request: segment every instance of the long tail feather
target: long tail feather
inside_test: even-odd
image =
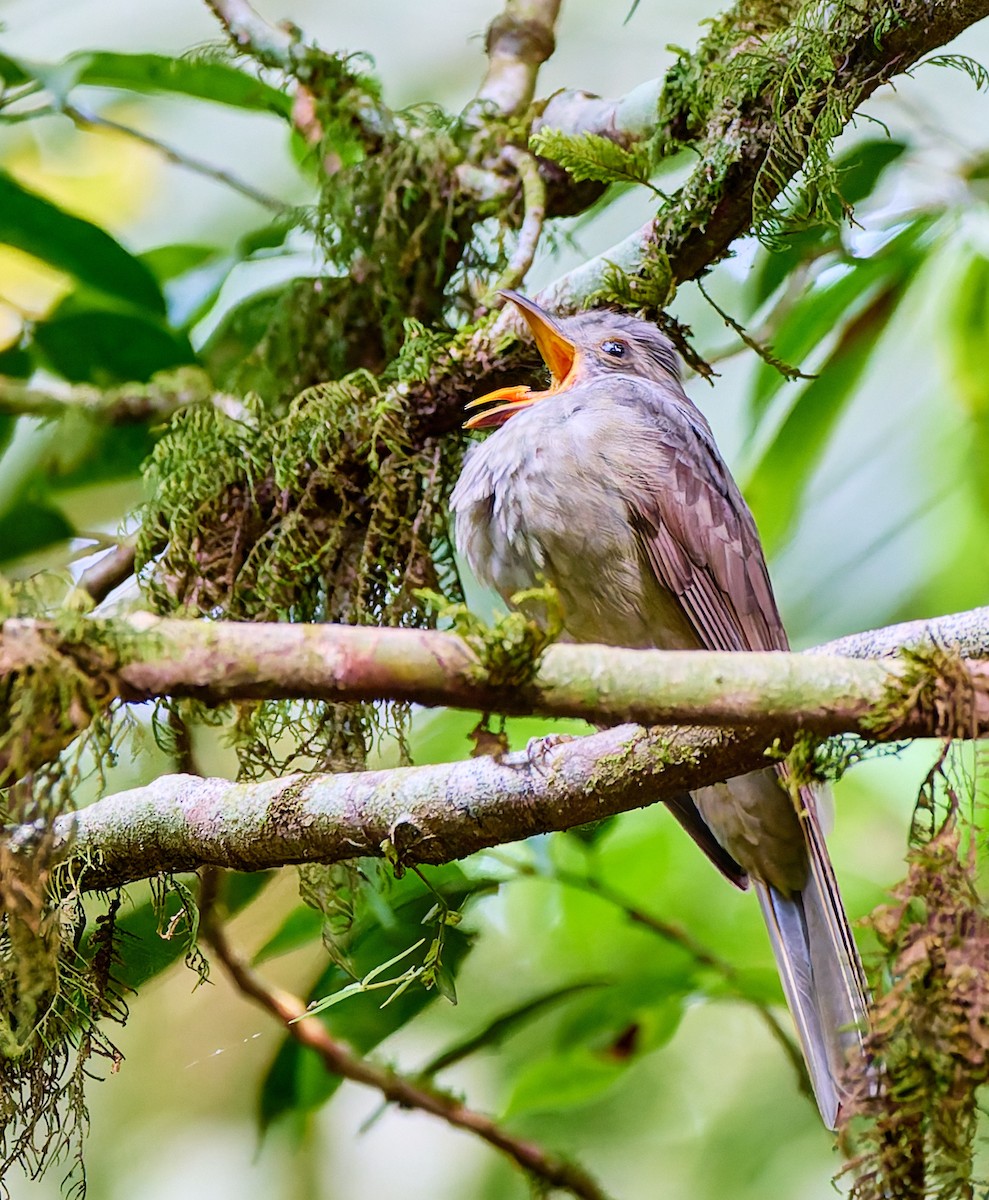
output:
[[[827,1126],[834,1130],[844,1093],[843,1078],[850,1060],[864,1055],[862,1038],[868,1016],[863,971],[816,818],[812,816],[805,825],[811,870],[804,890],[787,897],[773,887],[756,881],[755,885],[769,933],[786,998],[795,1023],[822,1118]]]

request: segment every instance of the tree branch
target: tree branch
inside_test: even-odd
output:
[[[448,764],[331,775],[293,776],[249,784],[181,775],[163,776],[146,786],[121,792],[55,821],[57,850],[72,854],[66,868],[83,892],[105,890],[158,874],[193,871],[205,865],[252,871],[306,862],[330,863],[361,857],[390,857],[402,865],[446,863],[492,846],[589,823],[766,765],[766,735],[747,731],[729,733],[688,728],[653,731],[626,725],[586,737],[534,739],[524,751]],[[7,843],[14,853],[29,850],[39,835],[33,824],[8,829]]]
[[[507,0],[504,12],[492,22],[487,31],[486,43],[489,65],[474,103],[484,109],[493,109],[502,116],[513,116],[521,112],[532,102],[539,68],[552,54],[555,48],[554,29],[561,0]]]
[[[0,376],[0,414],[57,418],[72,412],[82,412],[104,424],[111,425],[163,421],[180,409],[208,401],[233,419],[244,419],[247,413],[243,402],[233,395],[218,393],[205,371],[191,366],[158,373],[147,384],[131,383],[104,389],[84,384],[65,384],[55,381],[43,387]]]
[[[213,622],[164,619],[142,612],[125,619],[67,635],[50,621],[11,618],[0,627],[0,676],[21,675],[30,683],[30,672],[63,658],[68,668],[98,673],[110,698],[139,701],[165,696],[191,697],[212,705],[251,699],[391,700],[503,713],[585,718],[589,721],[760,727],[767,736],[802,729],[821,735],[849,732],[875,737],[913,737],[960,733],[944,725],[954,711],[952,697],[963,683],[968,689],[963,736],[989,728],[989,661],[957,659],[943,681],[933,660],[922,670],[914,660],[865,661],[833,656],[826,647],[814,654],[633,650],[607,646],[556,644],[545,648],[530,678],[499,678],[499,665],[485,666],[482,638],[477,649],[454,634],[422,630],[307,624]],[[953,646],[955,634],[965,635],[968,652],[989,656],[989,609],[906,626],[913,645]],[[862,653],[895,652],[888,632],[877,631],[835,644]]]
[[[545,1185],[566,1191],[582,1200],[607,1200],[606,1194],[585,1170],[551,1153],[535,1143],[512,1135],[489,1117],[468,1107],[454,1096],[415,1083],[392,1070],[358,1056],[346,1044],[333,1037],[317,1018],[309,1016],[301,999],[267,982],[232,948],[219,921],[210,913],[201,930],[237,989],[271,1014],[299,1044],[316,1052],[328,1072],[379,1091],[385,1101],[403,1108],[423,1111],[484,1140]]]
[[[133,543],[123,542],[104,555],[95,563],[84,571],[79,580],[78,586],[90,596],[95,604],[99,604],[118,586],[124,582],[134,574],[136,557],[136,547]]]
[[[300,42],[298,31],[292,28],[271,25],[261,17],[246,0],[206,0],[208,7],[212,10],[226,30],[232,42],[240,49],[251,53],[260,60],[284,68],[292,67]]]
[[[514,145],[507,145],[502,152],[502,158],[512,165],[522,185],[524,214],[516,248],[503,274],[493,290],[514,289],[521,285],[534,259],[546,215],[546,187],[540,174],[538,164],[534,156]]]

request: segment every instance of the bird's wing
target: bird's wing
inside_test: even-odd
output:
[[[718,452],[705,421],[685,397],[673,399],[662,389],[653,446],[646,446],[644,460],[661,464],[652,475],[643,474],[629,501],[630,518],[647,560],[661,585],[676,596],[704,648],[714,650],[785,650],[788,644],[773,594],[755,522]]]

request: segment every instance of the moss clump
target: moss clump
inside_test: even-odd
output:
[[[914,1200],[929,1196],[944,1200],[967,1200],[987,1183],[973,1178],[978,1092],[989,1080],[989,911],[977,888],[974,852],[963,850],[957,815],[953,811],[940,831],[910,852],[908,876],[893,892],[892,902],[877,909],[869,920],[882,948],[884,968],[873,1006],[865,1047],[875,1066],[872,1075],[855,1080],[842,1117],[847,1136],[858,1145],[848,1170],[856,1176],[850,1193],[854,1200]]]

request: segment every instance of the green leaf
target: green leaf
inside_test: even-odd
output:
[[[34,77],[30,71],[21,63],[5,54],[0,53],[0,79],[5,87],[16,87],[32,81]]]
[[[481,1031],[452,1045],[429,1061],[420,1073],[424,1077],[430,1077],[481,1050],[501,1045],[506,1039],[550,1009],[587,990],[606,986],[603,981],[592,980],[573,983],[558,987],[529,999],[507,1010],[489,1022]]]
[[[29,377],[34,368],[31,357],[27,350],[20,346],[14,345],[0,351],[0,376],[23,379]]]
[[[530,140],[530,149],[535,154],[555,161],[577,181],[594,181],[603,183],[624,182],[648,184],[651,171],[651,161],[648,144],[636,143],[626,149],[610,139],[594,133],[568,134],[556,129],[545,128],[537,131]]]
[[[89,222],[66,212],[46,199],[23,187],[10,175],[0,169],[0,242],[13,246],[40,259],[95,289],[155,313],[164,313],[164,300],[154,276],[145,264],[130,254],[104,230]]]
[[[839,259],[834,265],[845,269],[835,279],[810,287],[788,311],[772,337],[772,352],[780,359],[800,367],[816,347],[839,328],[845,319],[868,306],[876,296],[893,282],[905,279],[916,267],[925,248],[925,239],[936,219],[926,214],[913,220],[870,258]],[[771,402],[787,381],[781,373],[766,362],[756,368],[748,403],[749,433],[754,433]]]
[[[968,260],[951,290],[951,300],[944,309],[942,329],[950,352],[950,363],[952,378],[972,415],[982,418],[989,416],[989,374],[986,370],[985,348],[989,330],[989,260],[974,253]]]
[[[554,1047],[522,1071],[509,1100],[505,1115],[572,1107],[587,1103],[612,1086],[633,1062],[670,1041],[678,1028],[684,1011],[685,998],[695,981],[692,972],[675,975],[667,972],[636,976],[588,994],[569,1007],[555,1034]]]
[[[902,282],[896,282],[883,289],[860,315],[846,327],[835,349],[823,366],[818,376],[806,386],[750,476],[744,490],[757,521],[765,550],[770,556],[781,546],[795,522],[809,480],[827,445],[830,436],[849,401],[902,294]]]
[[[167,939],[161,935],[162,926],[167,926],[167,915],[163,918],[158,906],[149,897],[119,914],[116,923],[120,961],[113,974],[126,988],[137,990],[149,980],[185,956],[188,948],[187,938],[180,936]],[[223,908],[230,917],[245,908],[273,878],[276,872],[249,872],[224,872]],[[175,900],[166,899],[165,906],[168,915],[174,914],[177,906]]]
[[[196,356],[187,338],[157,322],[135,314],[116,311],[91,310],[60,315],[58,310],[52,318],[35,325],[33,343],[52,369],[72,382],[87,382],[102,386],[117,382],[146,382],[155,372],[195,362]]]
[[[422,937],[421,923],[437,899],[411,872],[395,883],[390,901],[394,921],[386,927],[376,921],[367,905],[347,949],[357,972],[364,976],[404,953]],[[345,1003],[334,1005],[320,1017],[332,1034],[363,1054],[415,1017],[436,998],[437,993],[416,985],[402,992],[383,1008],[381,1003],[388,993],[371,991],[349,996]],[[303,1049],[293,1038],[285,1039],[263,1083],[260,1100],[260,1122],[263,1129],[288,1112],[314,1108],[325,1102],[335,1091],[342,1080],[326,1073],[314,1054]],[[429,881],[452,908],[461,905],[469,896],[491,888],[491,880],[469,878],[454,865],[429,871]],[[454,978],[470,947],[470,938],[461,928],[451,927],[446,930],[442,965]],[[347,987],[353,981],[337,964],[329,964],[315,983],[308,998],[317,1000]]]
[[[9,562],[75,536],[76,531],[63,514],[55,509],[33,501],[22,501],[0,516],[0,563]]]
[[[271,959],[293,951],[305,945],[314,945],[319,943],[322,934],[323,918],[322,914],[308,905],[298,905],[292,909],[272,936],[258,949],[253,959],[254,965],[259,965]]]
[[[162,284],[201,266],[220,253],[216,247],[207,245],[198,244],[176,243],[154,248],[141,254],[140,258],[150,269],[158,281]]]
[[[243,109],[273,113],[285,118],[291,114],[292,97],[232,65],[215,61],[202,61],[145,53],[133,54],[96,51],[73,53],[55,69],[62,74],[62,87],[66,92],[78,84],[125,89],[142,93],[166,93],[179,94]]]
[[[558,1112],[580,1106],[598,1098],[615,1084],[624,1073],[624,1063],[595,1053],[586,1047],[579,1047],[564,1054],[536,1060],[523,1069],[518,1078],[502,1117],[512,1118],[524,1113],[537,1112]]]
[[[875,189],[882,175],[892,164],[900,159],[907,149],[907,143],[889,138],[865,140],[856,144],[835,160],[839,190],[843,199],[851,205],[857,204],[868,197]]]

